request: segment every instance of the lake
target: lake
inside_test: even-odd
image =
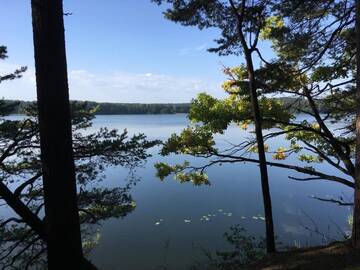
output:
[[[194,186],[190,183],[180,184],[170,177],[161,182],[155,175],[154,163],[160,161],[174,163],[186,160],[196,163],[203,162],[188,156],[162,157],[158,155],[159,148],[154,148],[149,152],[153,155],[144,166],[135,171],[140,180],[132,189],[131,193],[137,205],[134,211],[122,219],[110,219],[105,221],[98,227],[99,241],[90,254],[90,259],[102,270],[124,269],[129,270],[160,269],[165,265],[169,269],[188,269],[195,262],[205,260],[203,249],[211,251],[226,250],[230,248],[223,235],[232,226],[238,224],[246,229],[249,234],[256,236],[264,236],[263,210],[258,167],[253,164],[235,164],[213,167],[207,172],[211,181],[211,186]],[[349,231],[348,217],[351,213],[351,209],[312,199],[312,194],[321,197],[342,195],[350,200],[352,196],[352,190],[342,185],[325,181],[300,182],[288,179],[289,175],[295,176],[298,174],[283,169],[269,168],[269,173],[276,235],[283,246],[305,246],[322,244],[342,237],[342,232]],[[127,128],[130,134],[144,133],[151,139],[166,139],[171,133],[178,132],[188,125],[188,119],[182,113],[173,115],[125,115],[97,116],[94,122],[94,129],[101,127],[116,128],[120,130]],[[97,185],[116,186],[124,186],[128,169],[117,167],[106,169],[106,179]],[[215,137],[219,148],[229,146],[228,142],[237,143],[250,134],[232,125],[224,135]],[[272,141],[270,146],[276,148],[284,143],[283,137]],[[336,174],[334,169],[324,164],[319,164],[322,170]],[[292,160],[304,166],[307,164]],[[322,236],[312,230],[322,232]],[[209,216],[205,220],[202,216]]]

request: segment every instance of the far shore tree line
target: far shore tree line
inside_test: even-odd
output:
[[[161,155],[184,154],[206,158],[207,163],[202,166],[195,166],[187,162],[180,164],[157,163],[156,168],[161,179],[172,174],[181,182],[191,182],[197,185],[207,184],[211,181],[206,174],[208,167],[223,163],[240,164],[247,162],[259,164],[265,218],[266,250],[270,254],[276,251],[271,199],[271,180],[268,175],[268,166],[289,169],[291,179],[301,181],[332,181],[354,190],[352,243],[354,248],[360,248],[360,53],[360,1],[321,0],[151,0],[157,4],[166,6],[165,18],[185,26],[195,26],[200,29],[213,28],[220,30],[220,37],[214,41],[217,46],[208,50],[221,56],[232,55],[239,56],[239,65],[235,67],[224,67],[225,82],[222,86],[228,97],[219,99],[204,93],[198,95],[188,107],[189,118],[193,124],[164,142]],[[147,149],[160,142],[147,140],[143,133],[129,138],[126,131],[122,133],[104,128],[97,132],[84,135],[81,131],[89,128],[96,110],[115,111],[122,109],[143,111],[182,110],[188,105],[180,104],[175,108],[138,105],[104,105],[69,101],[62,1],[31,0],[38,103],[22,107],[27,117],[21,120],[10,120],[5,117],[22,105],[16,102],[0,101],[0,197],[13,211],[15,215],[0,221],[1,246],[0,263],[3,268],[27,269],[33,266],[47,265],[49,269],[97,269],[84,255],[94,241],[91,237],[91,225],[112,216],[123,217],[135,207],[129,192],[131,184],[121,189],[93,189],[89,183],[102,177],[102,173],[107,166],[136,166],[148,158]],[[231,123],[248,130],[255,136],[233,145],[231,149],[224,150],[217,148],[214,135],[223,133]],[[19,78],[27,68],[23,67],[12,73],[0,76],[0,83]],[[270,43],[276,56],[268,60],[259,44],[262,40]],[[288,144],[273,150],[271,140],[280,136],[285,137]],[[337,170],[339,174],[330,174],[317,167],[316,163],[326,163]],[[0,46],[0,60],[7,58],[6,46]],[[296,117],[299,113],[306,114],[310,120],[297,121]],[[294,163],[290,156],[294,156],[305,165]],[[345,204],[341,200],[331,199],[339,204]]]
[[[76,104],[90,110],[90,109],[94,110],[94,115],[116,115],[147,114],[180,114],[184,113],[188,114],[190,111],[190,103],[116,103],[104,102],[82,101],[70,101],[70,104]],[[299,110],[309,111],[310,107],[304,98],[282,97],[278,97],[273,99],[280,101],[292,111],[297,113]],[[26,111],[29,106],[36,106],[36,101],[6,100],[2,100],[6,104],[11,104],[12,109],[9,114],[26,114]],[[320,99],[316,99],[315,101],[321,113],[326,113],[327,111],[326,104]]]

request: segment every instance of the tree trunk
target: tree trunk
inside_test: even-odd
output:
[[[72,146],[72,139],[68,87],[63,16],[62,0],[32,0],[32,14],[37,93],[40,131],[41,153],[45,207],[48,262],[48,269],[73,269],[82,269],[83,257],[77,199],[77,195]]]
[[[356,127],[356,144],[355,167],[355,182],[354,201],[353,224],[352,240],[354,248],[360,248],[360,55],[359,51],[360,47],[360,0],[356,0],[356,59],[357,63],[356,82],[356,88],[357,86],[356,93],[357,110]]]
[[[273,221],[271,197],[270,192],[265,151],[262,130],[262,120],[258,101],[256,81],[252,57],[252,52],[247,43],[243,31],[243,24],[245,5],[246,0],[242,0],[240,11],[240,14],[235,5],[233,0],[229,0],[229,2],[237,19],[238,36],[242,47],[245,58],[247,70],[248,71],[249,87],[253,117],[255,129],[258,151],[260,172],[261,176],[261,182],[265,217],[266,231],[266,243],[267,253],[272,253],[276,251]]]
[[[271,199],[268,176],[264,144],[262,130],[262,121],[258,102],[256,82],[255,81],[253,62],[252,60],[251,53],[245,48],[244,52],[246,60],[247,67],[249,80],[249,87],[251,98],[251,102],[253,114],[258,151],[260,172],[261,176],[261,182],[263,199],[264,209],[266,228],[266,241],[267,253],[271,253],[276,251],[275,245],[274,228],[273,223],[272,206]]]

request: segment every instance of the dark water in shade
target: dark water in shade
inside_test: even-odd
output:
[[[137,169],[137,174],[142,179],[132,190],[132,195],[137,204],[136,210],[123,219],[111,219],[103,222],[99,229],[99,242],[90,255],[91,260],[102,270],[119,269],[133,270],[156,269],[162,264],[171,269],[187,269],[193,262],[204,260],[202,248],[212,251],[230,248],[222,234],[233,225],[240,224],[252,235],[262,236],[264,231],[264,221],[258,217],[263,215],[259,173],[256,165],[248,164],[235,164],[213,167],[208,172],[212,185],[196,187],[190,184],[180,184],[170,177],[163,182],[156,178],[153,164],[158,161],[181,162],[185,159],[198,164],[202,161],[187,156],[164,158],[157,155],[158,149],[152,149],[153,157],[149,159],[145,167]],[[287,179],[288,175],[299,176],[295,173],[283,169],[269,168],[269,172],[276,234],[282,243],[293,246],[303,246],[321,244],[332,239],[341,239],[340,231],[349,231],[347,219],[351,212],[349,208],[318,201],[310,198],[311,194],[323,197],[342,194],[351,198],[351,189],[339,184],[322,181],[298,182]],[[146,134],[149,138],[166,139],[171,133],[179,131],[189,123],[186,115],[162,115],[98,116],[94,122],[94,129],[103,126],[120,129],[127,128],[130,134],[141,132]],[[232,125],[224,135],[217,137],[219,147],[229,146],[227,141],[234,143],[241,142],[242,138],[252,135]],[[106,170],[106,180],[100,184],[111,186],[122,186],[128,171],[120,167]],[[329,238],[325,239],[316,233],[311,233],[300,224],[316,229],[314,224]],[[286,142],[280,138],[270,142],[270,147],[274,149]],[[334,169],[323,164],[317,166],[329,173],[337,173]],[[206,215],[211,215],[208,221],[201,217]]]

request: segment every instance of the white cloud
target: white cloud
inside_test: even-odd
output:
[[[198,93],[203,91],[215,93],[221,91],[218,83],[211,83],[195,78],[182,78],[161,74],[145,73],[147,74],[136,74],[124,72],[114,72],[110,74],[94,74],[90,72],[78,71],[72,71],[69,76],[70,88],[70,95],[72,99],[84,99],[100,101],[127,102],[188,102]]]
[[[200,45],[195,48],[196,51],[201,51],[206,49],[207,48],[207,44],[206,43],[201,45]]]
[[[223,94],[219,84],[222,82],[214,82],[207,80],[196,78],[180,77],[161,74],[148,73],[142,74],[115,71],[111,73],[95,73],[85,70],[73,70],[69,72],[70,98],[74,100],[89,100],[103,102],[132,102],[155,103],[170,102],[168,103],[183,102],[188,102],[200,92],[207,92],[216,96],[222,96]],[[0,84],[0,96],[9,99],[36,100],[35,79],[34,69],[30,68],[21,79],[16,80]],[[2,64],[0,67],[0,74],[4,74],[17,68],[19,66]]]
[[[203,51],[207,49],[207,44],[205,43],[203,44],[202,44],[192,48],[183,48],[179,51],[180,55],[186,55],[191,54],[197,52]]]
[[[36,99],[36,84],[35,73],[34,69],[29,68],[23,75],[21,79],[17,79],[9,81],[2,82],[0,85],[0,98],[11,99],[33,100]],[[22,65],[10,64],[3,64],[3,62],[0,66],[0,75],[8,74],[19,68]]]

